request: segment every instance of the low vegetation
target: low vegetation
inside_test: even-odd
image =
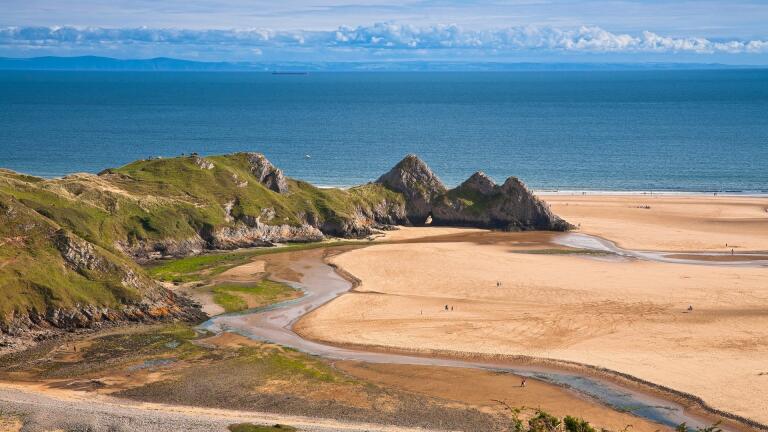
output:
[[[264,306],[300,296],[300,291],[293,288],[286,284],[264,279],[256,284],[248,284],[226,283],[216,285],[211,288],[214,302],[223,307],[227,313],[232,312],[237,312],[245,310]]]
[[[368,244],[368,241],[342,240],[338,241],[329,241],[291,244],[273,247],[255,248],[223,253],[217,252],[202,255],[156,261],[147,264],[146,268],[150,276],[158,280],[177,283],[197,281],[208,279],[227,270],[250,261],[253,257],[272,254],[329,247],[343,245]]]
[[[604,428],[598,429],[582,418],[568,415],[561,419],[539,408],[515,407],[501,400],[492,400],[500,405],[502,409],[509,417],[509,424],[506,429],[511,432],[612,432]],[[688,427],[684,422],[676,427],[676,432],[724,432],[719,427],[719,422],[707,427],[693,429]],[[627,432],[631,430],[632,425],[627,425],[621,432]]]
[[[44,315],[57,308],[70,309],[91,306],[118,308],[144,298],[151,284],[146,272],[134,264],[133,258],[147,259],[157,248],[181,255],[199,252],[200,248],[214,247],[212,235],[222,230],[258,226],[279,233],[291,227],[321,226],[342,227],[359,219],[361,212],[370,214],[374,209],[402,205],[403,196],[375,183],[344,190],[319,188],[298,180],[284,179],[289,191],[280,193],[263,184],[249,154],[239,154],[205,157],[191,156],[137,161],[122,167],[105,170],[98,175],[80,174],[53,179],[44,179],[0,169],[0,328],[15,317],[31,313]],[[203,279],[199,272],[215,274],[246,260],[253,255],[324,246],[321,242],[241,253],[237,252],[206,255],[159,264],[148,271],[159,280],[181,282]],[[75,254],[88,268],[64,260],[62,247],[54,242],[63,233],[84,247]],[[104,264],[100,269],[90,268],[97,255]],[[313,227],[305,240],[319,238],[319,232]]]

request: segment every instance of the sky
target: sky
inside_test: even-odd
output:
[[[286,61],[446,61],[539,62],[682,62],[768,65],[768,0],[506,0],[283,0],[277,1],[215,0],[0,0],[0,56],[13,57],[100,55],[121,58],[173,57],[193,60],[265,62]]]

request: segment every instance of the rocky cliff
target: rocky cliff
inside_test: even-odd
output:
[[[440,225],[467,226],[515,231],[524,230],[538,230],[565,231],[572,228],[570,224],[553,214],[548,205],[539,199],[516,177],[509,177],[502,185],[498,185],[489,177],[481,172],[477,172],[456,188],[449,191],[434,201],[432,208],[432,224]]]
[[[404,195],[407,218],[410,223],[416,225],[423,224],[429,216],[433,202],[439,197],[445,194],[446,188],[442,182],[420,158],[413,154],[409,154],[386,173],[377,179],[376,183],[381,184],[394,191]]]
[[[242,153],[247,158],[250,168],[251,174],[261,183],[269,189],[275,192],[283,194],[288,193],[288,185],[285,177],[282,171],[271,164],[263,154],[257,153]]]
[[[98,327],[128,321],[139,322],[176,319],[197,320],[204,316],[195,304],[170,292],[148,277],[143,270],[126,258],[108,251],[82,238],[46,218],[12,197],[0,192],[0,350],[49,336],[63,330]]]
[[[501,185],[497,185],[492,179],[482,172],[477,172],[456,188],[448,190],[424,162],[414,155],[408,155],[387,173],[378,179],[377,183],[404,195],[406,202],[406,218],[412,225],[423,225],[429,220],[432,225],[465,226],[511,230],[542,230],[565,231],[573,227],[552,213],[547,204],[540,200],[517,178],[511,176]]]

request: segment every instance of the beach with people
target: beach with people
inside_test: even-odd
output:
[[[607,369],[702,399],[706,405],[763,423],[768,422],[768,368],[763,361],[768,353],[768,325],[766,271],[768,264],[768,202],[765,198],[728,196],[558,195],[542,197],[558,215],[581,229],[575,232],[609,240],[628,250],[648,252],[647,258],[570,247],[560,238],[574,233],[519,232],[513,233],[442,227],[403,228],[387,233],[380,244],[335,255],[330,262],[360,281],[355,289],[305,316],[293,328],[304,337],[342,346],[362,346],[467,357],[552,359]],[[678,263],[654,259],[653,251],[680,258]]]

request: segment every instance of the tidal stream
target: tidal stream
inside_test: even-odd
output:
[[[422,365],[487,369],[508,372],[564,386],[596,399],[605,404],[618,410],[629,411],[638,416],[667,426],[674,427],[684,422],[690,427],[700,427],[710,424],[705,419],[687,412],[681,404],[644,392],[619,385],[606,379],[541,366],[511,365],[500,362],[437,358],[342,348],[305,339],[292,330],[293,326],[301,317],[351,289],[353,285],[337,273],[333,267],[325,263],[322,254],[310,251],[303,253],[294,253],[298,258],[287,264],[290,269],[301,275],[298,283],[274,277],[270,278],[288,284],[306,293],[303,297],[267,307],[216,316],[201,324],[201,328],[214,333],[233,332],[253,339],[266,341],[296,349],[309,354],[336,360],[350,360],[374,363]],[[606,240],[582,234],[563,234],[555,238],[554,242],[562,245],[607,252],[631,258],[680,263],[713,265],[713,263],[688,259],[671,261],[661,252],[639,252],[625,250]],[[766,264],[750,262],[738,263],[731,262],[723,265],[762,265]]]

